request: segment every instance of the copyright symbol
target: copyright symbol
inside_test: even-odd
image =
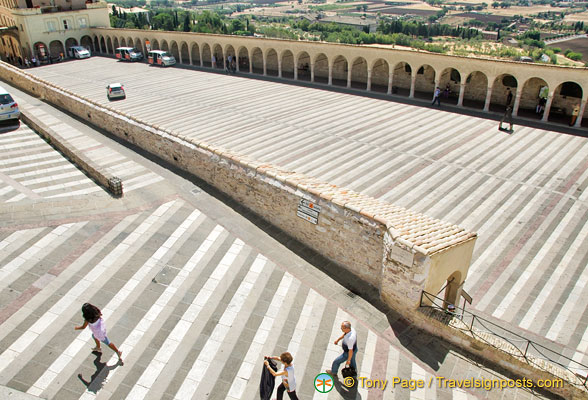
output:
[[[354,386],[355,382],[354,378],[352,377],[345,377],[343,381],[344,386],[349,387],[350,387]]]

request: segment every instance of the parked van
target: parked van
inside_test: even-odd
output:
[[[20,120],[20,113],[18,105],[7,91],[0,86],[0,121],[11,120]]]
[[[91,54],[89,50],[81,46],[73,46],[68,49],[68,55],[69,57],[79,59],[88,58],[92,55]]]
[[[132,61],[130,62],[137,61],[141,61],[143,58],[143,54],[139,51],[134,48],[130,47],[120,47],[115,50],[115,52],[116,58],[121,60]]]
[[[166,66],[174,65],[176,62],[175,58],[167,52],[160,50],[153,50],[148,53],[148,60],[149,64],[160,65],[165,67]]]

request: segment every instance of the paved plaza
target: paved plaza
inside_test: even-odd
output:
[[[416,390],[400,389],[347,391],[339,385],[327,395],[314,391],[314,376],[328,368],[338,349],[331,342],[340,335],[339,322],[348,318],[359,331],[359,376],[412,379],[486,377],[501,376],[407,325],[400,316],[348,292],[327,262],[199,183],[147,159],[34,98],[13,90],[20,105],[56,130],[66,132],[94,161],[124,178],[125,197],[113,199],[27,127],[0,132],[0,198],[3,217],[0,228],[0,385],[44,398],[157,399],[257,399],[262,356],[288,350],[294,354],[300,399],[406,399],[531,398],[535,395],[523,390],[463,391],[432,386]],[[578,359],[586,362],[584,270],[586,263],[586,199],[583,193],[588,177],[586,139],[520,126],[512,136],[501,135],[492,121],[403,104],[295,86],[180,69],[162,69],[96,57],[29,71],[106,105],[105,84],[122,80],[129,98],[110,105],[167,128],[348,187],[478,231],[480,236],[466,289],[475,296],[475,307],[504,321],[556,341]],[[73,331],[81,321],[80,305],[88,301],[102,308],[111,340],[121,348],[126,363],[122,367],[108,348],[101,356],[89,352],[93,344],[88,331]]]

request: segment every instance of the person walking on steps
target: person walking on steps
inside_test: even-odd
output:
[[[432,105],[434,105],[436,102],[438,106],[440,106],[441,92],[440,88],[438,87],[435,88],[433,100],[431,104]]]
[[[282,376],[282,382],[277,389],[277,400],[282,400],[283,398],[284,391],[287,391],[290,400],[298,400],[296,393],[296,381],[294,373],[294,368],[292,364],[293,358],[289,352],[283,352],[280,356],[270,357],[266,357],[264,364],[269,371],[274,377],[278,376]],[[268,359],[270,359],[282,362],[284,365],[283,371],[279,372],[275,372],[269,365]]]
[[[512,115],[513,107],[512,105],[513,95],[509,87],[507,90],[506,107],[505,112],[500,122],[499,126],[499,130],[503,131],[507,130],[501,126],[506,122],[509,123],[509,127],[508,132],[512,133],[513,129],[513,122]]]
[[[75,330],[82,330],[89,326],[92,333],[92,337],[95,342],[95,346],[91,351],[102,352],[100,341],[109,347],[118,355],[119,361],[122,365],[123,361],[121,355],[123,354],[107,337],[105,324],[100,309],[89,303],[85,303],[82,307],[82,312],[84,320],[83,325],[75,327]]]
[[[345,362],[346,367],[350,367],[357,371],[356,358],[358,349],[357,344],[357,337],[355,329],[352,328],[350,321],[343,321],[341,325],[341,329],[343,333],[334,343],[336,345],[342,340],[342,345],[343,353],[334,360],[332,364],[331,369],[326,371],[330,375],[334,377],[337,375],[341,363]]]

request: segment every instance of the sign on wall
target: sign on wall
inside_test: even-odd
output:
[[[321,207],[310,201],[303,199],[301,199],[298,206],[297,211],[297,215],[302,218],[314,224],[318,224],[318,219],[321,209]]]

